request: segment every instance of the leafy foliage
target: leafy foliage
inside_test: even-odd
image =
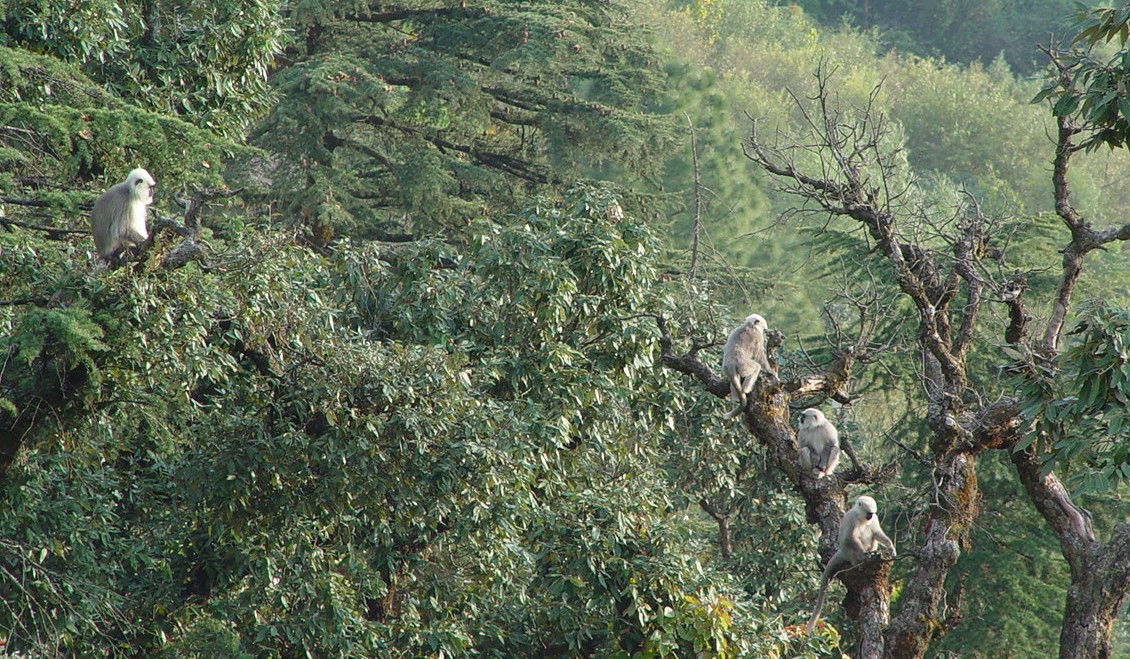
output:
[[[1081,9],[1072,31],[1076,34],[1071,44],[1078,47],[1057,56],[1056,75],[1049,76],[1048,82],[1033,99],[1033,104],[1048,99],[1053,99],[1052,111],[1055,116],[1067,118],[1077,115],[1087,126],[1089,133],[1080,145],[1091,150],[1103,144],[1113,149],[1125,146],[1130,138],[1130,97],[1125,93],[1126,81],[1130,73],[1130,52],[1125,47],[1130,30],[1130,5],[1118,8],[1099,8],[1088,11]],[[1093,48],[1101,42],[1110,42],[1117,38],[1122,48],[1107,58]]]
[[[833,24],[846,20],[865,28],[880,28],[885,46],[926,55],[940,55],[953,62],[970,63],[979,60],[986,63],[1001,55],[1018,73],[1029,74],[1038,68],[1037,44],[1046,43],[1050,36],[1061,38],[1065,20],[1075,8],[1084,4],[1071,0],[1010,1],[1002,0],[888,0],[882,3],[860,2],[845,0],[799,0],[797,4],[824,22]]]
[[[150,111],[180,116],[214,132],[235,138],[254,116],[265,108],[268,100],[265,72],[279,49],[282,28],[280,11],[282,4],[274,0],[242,0],[174,2],[170,0],[95,1],[78,4],[61,0],[36,1],[14,0],[0,6],[0,44],[56,57],[75,64],[106,88]]]
[[[651,156],[666,135],[665,121],[645,110],[662,81],[657,60],[635,25],[619,19],[625,8],[622,2],[538,2],[490,6],[437,6],[423,2],[408,2],[375,10],[298,5],[291,17],[305,39],[292,43],[287,52],[291,62],[271,76],[280,101],[256,132],[260,144],[278,155],[271,173],[274,191],[288,210],[312,228],[319,241],[344,229],[363,235],[430,232],[444,226],[461,225],[489,203],[512,203],[528,191],[568,182],[596,168],[647,172]]]
[[[174,116],[149,111],[114,96],[69,65],[52,58],[0,46],[0,164],[0,203],[8,220],[75,231],[85,230],[88,224],[80,215],[106,187],[123,179],[129,170],[143,164],[159,181],[174,180],[189,186],[221,182],[220,171],[230,157],[247,149]],[[42,258],[17,251],[13,255]]]
[[[1022,212],[989,241],[1015,255],[998,266],[1028,270],[1033,294],[1056,285],[1044,270],[1061,230],[1048,213],[1043,115],[1024,101],[1036,90],[999,61],[983,68],[877,51],[901,37],[816,25],[796,6],[728,0],[665,5],[630,1],[375,4],[253,1],[17,2],[0,3],[0,489],[0,639],[6,652],[34,655],[315,656],[826,656],[852,645],[830,624],[812,635],[791,624],[809,610],[820,568],[805,510],[763,450],[737,425],[718,422],[723,404],[661,367],[655,314],[664,314],[678,345],[715,362],[726,329],[754,308],[789,338],[774,354],[782,373],[800,372],[831,357],[821,335],[835,324],[854,332],[853,308],[834,289],[895,301],[898,291],[877,258],[847,259],[868,249],[866,236],[799,209],[748,167],[740,148],[752,115],[766,131],[798,126],[816,62],[837,66],[837,103],[846,112],[870,102],[891,117],[890,145],[907,171],[908,198],[924,208],[953,200],[963,185],[995,213]],[[1007,466],[978,466],[987,508],[957,569],[967,577],[965,618],[938,651],[1049,654],[1067,572],[1044,525],[1035,522]],[[1125,474],[1125,313],[1114,306],[1089,308],[1061,362],[1024,386],[1056,458],[1090,491],[1122,492]],[[877,320],[877,338],[893,348],[855,373],[856,401],[833,414],[844,438],[873,463],[900,460],[898,481],[878,488],[884,525],[903,547],[915,544],[919,507],[934,494],[932,473],[912,458],[924,443],[919,357],[901,349],[906,305],[892,302]],[[144,164],[167,191],[237,181],[250,191],[204,215],[204,260],[166,271],[149,260],[112,271],[92,269],[83,213],[101,189]],[[1083,162],[1072,199],[1095,206],[1097,223],[1130,209],[1122,154]],[[970,378],[992,395],[1016,392],[998,378],[1000,318],[990,321],[970,346]],[[1101,255],[1102,281],[1080,284],[1115,301],[1128,285],[1120,253]],[[699,269],[687,273],[696,187],[688,123],[694,127],[702,217]],[[1122,514],[1113,496],[1094,505],[1096,529]],[[955,220],[930,209],[920,230],[931,233]]]
[[[778,625],[726,575],[695,557],[702,550],[670,496],[660,457],[674,407],[668,375],[654,366],[655,329],[634,311],[663,304],[653,262],[657,239],[644,225],[604,213],[612,198],[598,191],[582,191],[561,202],[542,202],[504,224],[479,219],[465,248],[425,241],[396,247],[342,243],[324,257],[253,232],[235,238],[238,257],[223,269],[203,272],[193,266],[138,278],[121,269],[104,278],[68,284],[69,325],[54,310],[7,313],[14,358],[4,380],[21,412],[31,386],[48,391],[60,378],[36,365],[82,363],[90,374],[61,417],[42,417],[30,428],[22,460],[4,486],[28,491],[39,478],[90,490],[84,498],[107,507],[104,512],[60,505],[74,494],[37,487],[38,498],[11,496],[2,522],[20,529],[3,565],[18,578],[0,585],[12,607],[4,620],[10,649],[82,652],[101,646],[103,632],[139,648],[234,654],[483,653],[499,656],[578,653],[780,653],[789,644]],[[66,608],[46,616],[23,588],[41,572],[67,574],[50,597],[70,599]],[[70,349],[45,352],[52,336]],[[80,477],[60,477],[81,464]],[[776,630],[760,641],[755,630]]]
[[[1035,422],[1040,434],[1040,442],[1047,445],[1049,458],[1054,464],[1074,470],[1079,489],[1085,492],[1107,491],[1130,478],[1130,417],[1127,413],[1130,387],[1130,315],[1123,309],[1093,302],[1082,311],[1081,318],[1069,335],[1076,337],[1055,366],[1035,366],[1037,375],[1025,379],[1023,390],[1029,401],[1025,411],[1027,417]]]

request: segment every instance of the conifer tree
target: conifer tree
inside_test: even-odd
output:
[[[343,227],[380,237],[429,231],[481,213],[485,203],[509,202],[534,189],[556,187],[609,162],[636,171],[647,170],[650,156],[665,134],[665,122],[646,110],[661,81],[660,65],[636,26],[628,22],[621,2],[547,1],[534,2],[466,3],[408,1],[392,5],[302,5],[289,16],[299,36],[285,52],[286,65],[271,78],[281,101],[258,129],[258,143],[274,152],[271,175],[273,193],[324,240]]]

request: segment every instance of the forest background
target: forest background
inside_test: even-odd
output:
[[[1123,596],[1130,578],[1130,416],[1129,213],[1127,9],[1095,14],[1067,1],[943,0],[761,2],[757,0],[599,0],[387,3],[265,0],[0,0],[0,645],[24,655],[309,656],[839,656],[1127,656],[1130,640]],[[137,262],[109,270],[94,267],[87,216],[98,193],[143,165],[160,185],[149,223],[155,239]],[[860,494],[871,494],[900,555],[833,589],[825,627],[803,632],[838,515]],[[727,332],[751,311],[768,319],[781,388],[767,387],[743,421],[723,421],[717,364]],[[856,453],[824,484],[798,474],[786,430],[805,406],[821,406]],[[923,302],[912,287],[927,258],[953,276],[954,309]],[[1041,343],[1066,278],[1063,252],[1087,256],[1060,333]],[[933,313],[952,319],[956,337],[932,343]],[[902,251],[882,239],[884,211],[899,221]],[[1077,639],[1074,615],[1093,615],[1096,639]],[[984,287],[983,313],[965,334],[960,327]],[[1081,590],[1097,576],[1092,608],[1072,605]],[[960,379],[936,374],[958,352]],[[1090,226],[1110,237],[1082,250]],[[1062,49],[1057,70],[1036,46]],[[983,423],[1010,405],[1008,423]],[[984,271],[961,270],[967,252]]]

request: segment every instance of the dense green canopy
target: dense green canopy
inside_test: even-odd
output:
[[[1125,92],[1130,6],[1072,17],[1055,2],[1027,12],[999,2],[891,3],[591,0],[338,2],[0,1],[0,508],[0,649],[27,656],[836,656],[877,652],[889,656],[1063,656],[1130,652],[1124,594],[1129,585],[1130,291]],[[142,165],[159,181],[147,246],[122,268],[95,261],[87,217],[98,194]],[[899,559],[867,562],[834,581],[820,627],[803,631],[841,513],[861,493],[874,497]],[[752,311],[769,319],[772,367],[742,419],[729,421],[719,360],[729,330]],[[799,471],[793,429],[802,408],[822,408],[849,449],[833,478],[815,479]],[[1035,38],[1080,33],[1032,80]]]
[[[256,142],[279,156],[271,161],[272,195],[309,225],[321,241],[341,230],[371,234],[429,233],[441,227],[460,226],[493,203],[512,203],[541,186],[567,184],[589,169],[611,166],[640,174],[650,168],[667,131],[664,118],[648,111],[660,86],[659,57],[650,49],[639,26],[628,19],[625,3],[580,0],[447,6],[424,3],[366,8],[298,4],[289,15],[299,36],[284,53],[286,64],[271,78],[280,99],[256,130]]]

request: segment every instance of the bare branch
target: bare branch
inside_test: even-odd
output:
[[[44,201],[34,199],[0,196],[0,202],[21,206],[30,207],[47,208],[51,205]]]
[[[0,216],[0,227],[14,226],[26,229],[47,232],[49,239],[59,239],[65,235],[90,235],[90,230],[69,229],[37,225],[22,222],[13,220]]]
[[[1061,116],[1056,118],[1058,129],[1052,179],[1056,212],[1070,231],[1071,239],[1063,251],[1062,272],[1040,347],[1048,355],[1054,354],[1059,348],[1059,341],[1065,322],[1073,289],[1082,271],[1084,257],[1092,250],[1117,240],[1130,240],[1130,223],[1101,231],[1095,231],[1084,217],[1080,215],[1070,202],[1068,175],[1071,157],[1080,147],[1074,143],[1073,137],[1084,130],[1076,123],[1077,117]],[[1056,52],[1044,49],[1059,73],[1059,83],[1062,89],[1073,92],[1076,88],[1072,69]]]
[[[788,187],[786,191],[814,201],[829,213],[853,218],[866,229],[890,264],[900,288],[914,303],[920,314],[920,338],[936,357],[950,377],[956,380],[964,380],[964,365],[951,352],[943,337],[948,334],[948,322],[942,313],[944,302],[938,295],[932,300],[927,287],[935,288],[935,268],[926,253],[917,246],[900,242],[895,236],[893,215],[878,204],[876,193],[864,190],[860,172],[862,164],[847,159],[844,153],[842,133],[854,134],[858,132],[868,135],[866,145],[856,145],[852,151],[880,152],[879,136],[862,130],[832,128],[816,136],[833,154],[833,159],[843,164],[835,174],[846,179],[847,183],[841,183],[823,174],[818,177],[803,173],[781,153],[760,141],[756,121],[751,116],[751,134],[742,145],[745,156],[770,173],[795,183],[797,187]],[[830,113],[823,123],[830,125],[832,120]]]

